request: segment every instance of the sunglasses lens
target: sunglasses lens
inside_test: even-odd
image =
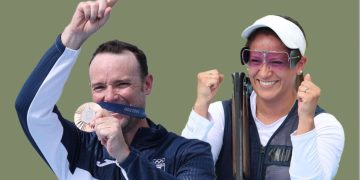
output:
[[[240,57],[241,55],[241,60],[242,64],[247,64],[249,61],[249,57],[250,53],[249,55],[249,50],[244,48],[241,50],[241,54]]]
[[[290,53],[290,58],[291,68],[294,68],[298,62],[301,58],[301,54],[299,50],[291,50]]]
[[[263,66],[263,63],[267,63],[266,64],[270,69],[275,71],[280,70],[282,70],[290,67],[289,60],[289,55],[285,52],[265,51],[249,50],[247,49],[242,51],[242,59],[249,68],[253,70],[257,70]]]

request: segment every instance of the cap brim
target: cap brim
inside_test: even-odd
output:
[[[251,25],[244,30],[241,35],[242,37],[247,39],[256,29],[263,27],[267,27],[273,30],[284,44],[289,48],[292,49],[299,49],[302,55],[306,54],[305,53],[306,45],[306,41],[304,36],[302,32],[299,27],[292,22],[286,19],[279,16],[269,15],[268,15],[256,21]]]

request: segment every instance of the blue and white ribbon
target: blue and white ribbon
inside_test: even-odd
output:
[[[98,103],[102,108],[107,110],[113,112],[129,116],[141,119],[146,118],[146,114],[144,109],[139,107],[131,106],[123,104],[112,103],[106,102],[101,102],[99,103]]]

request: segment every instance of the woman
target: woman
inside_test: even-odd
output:
[[[253,90],[250,97],[250,123],[249,127],[250,137],[250,179],[332,179],[336,174],[344,145],[344,133],[341,125],[334,116],[328,113],[317,105],[320,94],[320,89],[311,79],[309,73],[303,77],[302,73],[307,61],[305,54],[306,46],[305,35],[300,24],[288,17],[269,15],[256,21],[242,32],[242,37],[247,39],[246,47],[241,50],[241,61],[247,66],[248,74]],[[198,74],[197,98],[187,124],[182,133],[186,138],[198,138],[211,144],[218,179],[233,179],[232,170],[231,152],[225,152],[231,149],[228,139],[231,138],[231,104],[230,100],[211,103],[223,79],[223,75],[215,69]]]

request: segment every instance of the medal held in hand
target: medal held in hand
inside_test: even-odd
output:
[[[77,127],[81,130],[83,131],[90,132],[94,131],[93,127],[90,126],[90,122],[94,119],[96,114],[100,112],[102,108],[101,107],[99,104],[91,102],[87,102],[89,103],[85,103],[78,108],[75,113],[74,118],[74,122]]]
[[[94,128],[90,126],[91,121],[93,121],[97,113],[100,113],[103,108],[111,113],[116,113],[132,117],[139,119],[144,119],[146,118],[146,114],[144,109],[142,108],[124,104],[105,102],[96,103],[92,102],[88,102],[80,106],[76,111],[74,117],[74,122],[77,127],[81,130],[88,132],[90,132],[94,131]]]

